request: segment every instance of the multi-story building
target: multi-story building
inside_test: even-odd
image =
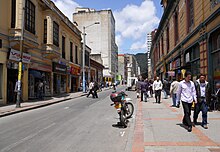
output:
[[[93,9],[85,8],[76,8],[76,12],[73,15],[73,21],[83,32],[83,27],[85,27],[86,39],[86,43],[92,50],[91,54],[101,54],[101,55],[103,62],[104,67],[105,67],[103,71],[104,80],[107,81],[113,81],[113,79],[115,79],[118,69],[117,62],[118,64],[118,48],[115,42],[115,20],[111,10],[103,10],[97,11]],[[95,24],[95,23],[100,23],[96,25]]]
[[[153,40],[153,44],[151,48],[151,59],[152,59],[154,75],[161,75],[161,77],[175,76],[181,79],[186,70],[192,71],[193,79],[196,79],[196,77],[199,73],[203,73],[208,75],[208,79],[210,82],[212,84],[220,80],[220,14],[220,2],[215,0],[175,0],[171,1],[163,0],[161,2],[164,8],[164,12],[157,31]]]
[[[138,77],[139,73],[137,72],[141,70],[138,70],[138,68],[139,66],[135,57],[133,54],[125,54],[126,59],[127,61],[126,60],[127,64],[127,68],[130,68],[130,76],[133,77]]]
[[[50,96],[71,91],[76,91],[79,83],[80,68],[81,60],[81,33],[75,25],[56,7],[54,3],[49,0],[5,0],[0,2],[0,40],[1,44],[0,51],[0,104],[15,103],[16,97],[15,99],[16,93],[14,92],[16,81],[18,77],[18,63],[21,59],[23,63],[22,70],[22,97],[24,101],[28,100],[30,98],[36,98],[38,94],[38,82],[40,81],[44,83],[44,93],[46,96]],[[21,56],[21,49],[23,53]]]
[[[127,82],[127,73],[128,75],[127,70],[127,59],[125,54],[118,54],[118,80],[122,81],[124,83],[126,79]]]

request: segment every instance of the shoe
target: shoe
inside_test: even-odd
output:
[[[180,105],[179,104],[175,107],[180,108]]]
[[[171,105],[170,107],[177,107],[175,105]]]
[[[198,125],[198,122],[197,121],[193,121],[194,126],[195,125]]]
[[[187,130],[189,131],[187,132],[191,132],[192,130],[192,126],[189,126]]]
[[[205,129],[208,129],[208,126],[206,125],[201,126]]]

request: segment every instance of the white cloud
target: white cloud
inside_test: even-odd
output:
[[[147,33],[151,32],[158,24],[159,23],[159,19],[156,15],[156,8],[152,0],[144,0],[140,6],[134,5],[132,4],[128,5],[124,8],[122,10],[118,10],[114,12],[114,16],[116,21],[116,32],[117,32],[121,42],[125,41],[125,39],[131,39],[135,41],[131,46],[131,49],[142,48],[146,47],[145,41]]]
[[[72,21],[72,15],[75,11],[76,6],[77,7],[80,7],[80,5],[72,0],[52,0],[55,4],[64,14],[65,15],[69,18],[70,21]]]

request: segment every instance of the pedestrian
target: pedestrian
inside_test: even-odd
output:
[[[193,120],[193,121],[195,125],[199,124],[197,122],[198,116],[201,110],[202,112],[202,124],[203,128],[208,129],[207,122],[207,120],[208,106],[211,101],[211,89],[209,84],[206,80],[206,75],[204,74],[200,74],[199,79],[194,82],[195,84],[196,93],[197,97],[197,103],[195,104]]]
[[[138,99],[140,95],[141,83],[141,79],[139,77],[138,80],[136,84],[136,91],[137,97]]]
[[[94,89],[93,98],[98,98],[97,90],[99,89],[98,83],[96,81],[94,84],[93,91]]]
[[[93,94],[94,88],[94,83],[91,81],[89,84],[89,92],[87,96],[87,99],[91,93],[94,98],[94,92]]]
[[[42,80],[39,80],[38,87],[38,98],[42,100],[43,98],[43,85],[44,87],[43,82],[40,81]]]
[[[220,112],[220,82],[217,82],[215,86],[216,87],[214,92],[215,94],[213,96],[214,100],[213,107],[214,110],[219,110]]]
[[[156,79],[153,83],[153,89],[155,93],[156,103],[160,104],[161,97],[161,93],[163,86],[163,85],[160,79],[158,78],[160,77],[156,77]]]
[[[143,95],[144,97],[143,98],[145,99],[143,99],[146,103],[148,98],[149,84],[147,77],[144,81],[143,91],[144,90]]]
[[[177,101],[179,104],[181,100],[184,112],[184,116],[182,122],[187,128],[188,132],[191,132],[192,130],[192,124],[190,116],[191,116],[191,109],[193,101],[196,103],[197,103],[197,98],[195,86],[193,82],[191,80],[191,72],[187,71],[185,74],[185,79],[180,82],[179,85],[177,93]]]
[[[169,86],[167,79],[164,79],[163,82],[163,89],[162,90],[164,91],[162,91],[164,94],[164,99],[168,99],[168,91],[169,87],[168,84]]]
[[[179,84],[179,82],[175,79],[177,78],[173,78],[173,82],[171,84],[170,90],[170,94],[172,98],[173,103],[172,106],[172,107],[176,107],[179,108],[179,104],[177,104],[176,100],[177,96],[177,92]]]
[[[149,88],[150,96],[153,97],[153,80],[150,80],[149,83]]]

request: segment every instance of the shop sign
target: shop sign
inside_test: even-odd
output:
[[[168,76],[175,76],[175,71],[168,71],[167,74],[168,72]]]
[[[10,51],[9,59],[14,61],[18,61],[19,62],[21,58],[21,54],[20,51],[19,51],[12,49]],[[31,57],[31,55],[26,53],[23,53],[22,62],[25,63],[30,63]]]
[[[53,72],[62,73],[63,74],[67,74],[67,67],[64,65],[53,62]]]
[[[185,63],[189,62],[190,60],[190,56],[189,51],[185,56]]]
[[[50,72],[52,71],[52,67],[47,65],[44,65],[36,63],[31,63],[29,68],[41,71]]]
[[[76,66],[71,66],[70,72],[71,74],[76,76],[80,75],[80,68]],[[89,71],[84,71],[87,72]]]

